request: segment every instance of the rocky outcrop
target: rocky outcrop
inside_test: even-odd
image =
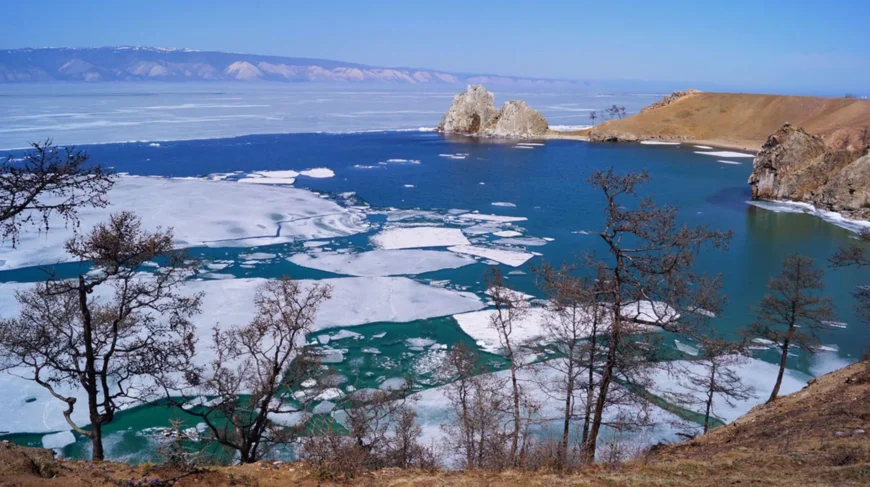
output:
[[[752,188],[752,199],[786,200],[809,203],[821,209],[838,212],[850,218],[863,219],[870,217],[870,156],[858,151],[846,150],[834,150],[828,147],[821,137],[809,134],[801,128],[786,124],[770,135],[755,159],[752,173],[748,181]]]
[[[451,106],[440,122],[437,128],[438,132],[468,134],[477,134],[486,127],[490,127],[499,115],[495,107],[495,96],[480,85],[469,85],[466,91],[455,96]]]
[[[541,113],[531,108],[523,101],[507,101],[501,109],[496,111],[494,94],[488,91],[481,85],[469,85],[466,91],[455,96],[453,102],[437,127],[438,132],[491,137],[530,137],[543,136],[548,131],[548,123]]]
[[[684,97],[700,93],[702,93],[702,91],[695,89],[686,89],[688,90],[677,91],[652,104],[641,109],[640,113],[642,113],[667,106]]]
[[[484,135],[500,137],[524,137],[539,136],[545,134],[548,129],[548,123],[545,117],[539,112],[531,108],[523,101],[508,101],[502,107],[497,116],[495,124],[489,127],[484,130]]]

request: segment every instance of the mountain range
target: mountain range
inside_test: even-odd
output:
[[[214,51],[200,51],[189,49],[123,46],[92,48],[32,48],[0,50],[0,83],[20,83],[58,81],[94,82],[111,81],[230,81],[329,82],[385,82],[411,84],[498,84],[531,85],[572,84],[578,83],[573,81],[478,74],[455,73],[426,69],[381,67],[321,59],[231,53]]]

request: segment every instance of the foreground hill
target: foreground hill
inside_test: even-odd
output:
[[[850,98],[833,98],[725,93],[710,93],[688,90],[675,94],[635,115],[623,119],[604,122],[590,130],[589,137],[593,140],[635,140],[692,141],[712,145],[758,151],[769,135],[787,123],[801,127],[811,134],[821,136],[829,145],[841,147],[845,143],[858,148],[863,127],[870,127],[870,100]]]
[[[704,436],[684,443],[657,447],[640,459],[620,464],[596,464],[576,474],[558,475],[542,472],[424,472],[393,469],[371,473],[352,480],[347,485],[433,486],[617,486],[708,486],[731,485],[760,486],[854,486],[870,484],[870,437],[867,432],[870,421],[870,362],[861,362],[815,379],[802,391],[780,398],[773,404],[758,406],[730,425],[716,429]],[[247,485],[270,486],[297,485],[302,486],[335,485],[315,479],[304,464],[273,464],[268,462],[243,466],[208,468],[196,473],[186,473],[159,466],[137,466],[108,462],[97,466],[82,462],[54,461],[50,451],[16,446],[7,442],[0,445],[0,485],[34,486],[51,485],[70,487],[89,485],[169,485],[188,486]]]
[[[528,85],[573,84],[568,81],[474,74],[449,73],[437,70],[381,67],[321,59],[258,55],[184,49],[123,46],[96,48],[51,48],[0,50],[0,83],[9,82],[78,81],[92,82],[109,81],[217,81],[224,80],[253,81],[262,80],[288,82],[364,82],[369,81],[419,84],[490,83]]]

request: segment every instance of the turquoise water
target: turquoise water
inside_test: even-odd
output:
[[[326,179],[298,178],[295,185],[331,195],[355,191],[356,200],[372,206],[369,218],[374,225],[372,232],[334,240],[335,246],[359,251],[371,248],[368,239],[386,219],[375,210],[389,208],[432,210],[439,215],[453,208],[529,218],[516,224],[526,236],[553,239],[544,245],[526,247],[537,254],[528,264],[571,262],[588,250],[603,250],[596,237],[584,233],[601,227],[601,196],[584,181],[594,171],[613,167],[622,172],[648,169],[653,181],[642,190],[660,202],[680,206],[680,219],[690,224],[735,231],[728,252],[706,252],[699,260],[700,270],[723,275],[729,305],[714,323],[729,334],[752,320],[751,306],[761,298],[766,281],[778,272],[782,257],[794,252],[810,255],[822,264],[841,246],[855,242],[853,233],[808,215],[772,212],[746,204],[751,197],[746,181],[751,171],[751,159],[732,159],[743,164],[731,165],[716,162],[723,158],[696,154],[693,147],[594,144],[571,141],[550,141],[530,149],[517,149],[514,143],[445,137],[429,132],[382,132],[378,133],[261,135],[226,139],[161,143],[159,147],[138,143],[86,146],[93,159],[130,174],[187,177],[227,172],[329,167],[336,175]],[[422,337],[448,346],[460,341],[474,345],[450,316],[405,324],[375,323],[349,328],[366,336],[387,333],[378,341],[345,339],[334,345],[349,350],[335,371],[357,388],[375,386],[381,378],[411,374],[423,388],[436,384],[428,349],[416,350],[404,340]],[[829,269],[826,274],[827,292],[837,304],[837,320],[848,324],[847,328],[827,330],[821,341],[840,350],[820,363],[799,354],[789,366],[812,374],[859,356],[870,339],[870,330],[858,321],[849,292],[858,284],[867,284],[868,276],[854,269]],[[297,266],[282,258],[305,250],[300,242],[256,248],[194,248],[190,253],[205,260],[233,261],[219,273],[242,277],[275,277],[286,275],[302,279],[320,279],[342,275]],[[161,407],[143,407],[124,412],[107,430],[114,440],[110,455],[127,458],[151,443],[141,429],[166,426],[173,412]],[[449,281],[449,286],[482,293],[484,262],[474,265],[413,276],[422,282]],[[35,281],[45,276],[40,269],[27,268],[0,272],[0,282]],[[509,285],[530,294],[540,295],[526,266],[524,274],[507,274]],[[253,252],[276,253],[282,257],[247,263],[238,255]],[[87,452],[82,440],[65,448],[66,455],[81,456]],[[74,275],[79,269],[77,263],[58,266],[58,275]],[[42,435],[16,435],[16,441],[38,444]],[[419,160],[419,164],[377,164],[390,159]],[[463,159],[450,159],[438,154],[469,154]],[[493,206],[492,202],[510,202],[516,207]],[[379,355],[362,351],[376,344]],[[495,368],[499,357],[488,356]],[[761,355],[765,360],[774,361],[774,355]],[[379,166],[372,170],[353,166]],[[515,269],[502,266],[505,273]]]

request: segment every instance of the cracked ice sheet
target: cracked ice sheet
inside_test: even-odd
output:
[[[730,367],[742,380],[745,386],[753,386],[754,392],[750,398],[738,401],[732,399],[733,407],[720,395],[714,396],[713,407],[713,414],[726,422],[731,422],[745,414],[752,408],[766,401],[771,393],[777,376],[778,366],[755,358],[744,357],[739,364]],[[654,385],[651,390],[654,394],[667,399],[669,394],[690,394],[698,404],[688,406],[688,409],[703,412],[703,402],[707,399],[703,392],[694,391],[680,384],[676,377],[671,376],[666,369],[656,369],[651,376]],[[797,371],[786,369],[779,395],[785,395],[801,390],[812,377]],[[703,364],[691,361],[674,361],[669,363],[679,371],[681,369],[703,374],[705,368]]]
[[[345,327],[377,322],[407,322],[482,309],[484,305],[475,294],[433,287],[403,277],[356,277],[328,279],[318,281],[306,280],[299,281],[305,290],[316,282],[333,286],[332,299],[323,303],[317,315],[312,331],[335,327]],[[247,324],[254,316],[256,311],[253,301],[256,290],[266,279],[255,278],[203,281],[189,281],[178,291],[187,296],[203,291],[202,313],[193,317],[198,349],[193,362],[202,365],[214,358],[209,346],[214,327],[223,328]],[[50,432],[70,429],[63,417],[64,405],[38,384],[0,371],[0,411],[7,413],[0,415],[0,432]],[[34,284],[0,283],[0,318],[12,317],[19,313],[14,291],[29,288]],[[77,407],[73,415],[78,424],[87,424],[87,408]],[[78,398],[78,404],[87,404],[84,394],[79,390],[74,396]]]
[[[469,245],[470,243],[459,228],[424,226],[419,227],[404,227],[387,229],[371,237],[372,244],[382,249],[389,250],[429,247],[443,247],[459,245]]]
[[[448,248],[449,251],[464,254],[476,256],[495,261],[513,267],[519,267],[532,258],[533,254],[517,251],[513,251],[468,245],[461,245],[457,246],[452,246]]]
[[[291,239],[324,238],[354,234],[369,230],[364,218],[310,191],[294,188],[243,184],[227,181],[213,181],[193,179],[178,180],[155,177],[124,176],[120,178],[108,196],[111,205],[106,208],[85,208],[78,213],[81,221],[80,231],[86,232],[97,223],[105,221],[111,213],[123,210],[133,211],[142,218],[143,228],[153,230],[159,226],[174,229],[176,246],[183,247],[207,245],[215,247],[236,246],[241,241],[248,246],[285,242]],[[62,245],[74,233],[58,219],[52,219],[49,232],[26,231],[22,233],[17,248],[13,249],[8,239],[0,245],[0,270],[70,261]],[[281,221],[282,235],[276,238]]]
[[[440,425],[456,421],[451,404],[446,394],[447,389],[444,385],[413,394],[407,402],[417,414],[418,423],[422,429],[422,443],[427,444],[434,442],[438,444],[447,444],[447,434]],[[628,437],[638,446],[649,446],[661,442],[672,442],[681,440],[676,433],[688,431],[699,432],[697,425],[688,424],[672,413],[653,405],[649,405],[650,418],[653,423],[652,427]],[[550,368],[542,367],[536,372],[524,367],[518,371],[518,381],[529,395],[542,403],[538,416],[542,418],[559,418],[563,412],[564,400],[553,396],[552,392],[543,390],[540,384],[545,383],[550,379],[556,379],[558,372]],[[532,434],[547,437],[554,437],[562,432],[555,432],[556,427],[561,427],[558,420],[549,421],[545,420],[534,425]],[[637,414],[639,410],[637,406],[610,407],[604,412],[605,422],[612,422],[619,413]],[[599,441],[602,445],[616,433],[604,425]],[[490,374],[500,379],[508,381],[510,370],[503,370]],[[612,394],[627,394],[619,384],[613,384]],[[449,466],[457,466],[458,458],[449,456],[446,460]]]
[[[444,251],[422,250],[374,250],[366,252],[351,254],[325,253],[315,254],[308,254],[302,253],[291,256],[287,260],[298,265],[334,273],[355,276],[374,276],[413,275],[445,269],[453,269],[476,263],[473,258]]]

